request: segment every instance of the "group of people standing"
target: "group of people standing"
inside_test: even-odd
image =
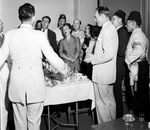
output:
[[[125,90],[126,96],[126,101],[129,112],[133,114],[138,117],[141,112],[144,113],[144,117],[146,121],[150,120],[150,114],[149,109],[150,105],[149,100],[149,72],[148,57],[148,53],[149,43],[147,38],[140,28],[142,21],[141,17],[140,12],[136,11],[132,11],[129,15],[125,24],[125,18],[126,14],[123,10],[119,10],[113,15],[112,20],[111,20],[113,24],[117,29],[119,41],[116,66],[117,66],[116,81],[113,87],[116,104],[116,117],[119,118],[123,116],[122,92],[123,79],[126,92]]]
[[[126,92],[126,96],[127,106],[129,106],[129,111],[133,114],[138,117],[139,113],[143,112],[145,120],[150,120],[149,104],[149,67],[147,59],[148,50],[149,46],[148,39],[142,31],[140,27],[142,22],[140,12],[136,11],[132,11],[129,15],[125,24],[125,19],[126,13],[121,10],[116,11],[113,15],[111,20],[110,17],[110,10],[106,7],[100,7],[96,9],[95,16],[95,20],[99,26],[103,27],[102,28],[98,36],[96,43],[94,54],[90,54],[86,57],[84,61],[93,65],[92,80],[94,83],[95,96],[96,104],[96,108],[98,123],[109,121],[113,119],[123,117],[122,90],[122,83],[124,78]]]
[[[145,118],[146,120],[150,120],[149,104],[149,68],[147,59],[148,47],[149,47],[147,38],[140,28],[141,22],[141,16],[139,11],[132,11],[129,15],[126,22],[125,19],[126,13],[121,10],[116,11],[110,20],[110,10],[104,6],[96,8],[94,18],[97,26],[94,26],[89,24],[85,27],[85,31],[81,30],[81,22],[79,19],[75,19],[72,25],[66,21],[66,16],[62,13],[58,19],[58,27],[53,31],[48,28],[51,21],[50,16],[44,16],[42,20],[38,20],[34,27],[35,17],[35,7],[29,3],[26,3],[18,8],[19,16],[21,23],[19,28],[8,31],[5,35],[5,38],[1,35],[4,40],[0,40],[3,45],[0,49],[0,67],[3,69],[0,71],[1,85],[5,88],[4,93],[6,93],[7,84],[3,78],[2,72],[9,56],[12,64],[8,89],[9,99],[12,103],[14,115],[15,129],[18,130],[40,130],[41,117],[44,105],[43,104],[46,93],[46,89],[43,71],[42,60],[46,60],[54,67],[66,77],[67,77],[73,72],[80,72],[89,77],[92,81],[94,85],[95,100],[96,106],[96,112],[98,123],[106,122],[123,116],[122,91],[122,82],[125,78],[126,95],[127,103],[129,102],[131,112],[137,116],[140,112],[144,112]],[[2,125],[2,129],[6,130],[6,123]],[[3,100],[3,105],[5,104]],[[6,116],[2,113],[3,116]]]

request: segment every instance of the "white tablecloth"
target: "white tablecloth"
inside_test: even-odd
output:
[[[80,81],[69,84],[59,85],[52,87],[47,87],[47,93],[46,98],[44,102],[44,104],[45,106],[52,105],[62,104],[74,102],[82,101],[90,99],[92,100],[92,104],[91,108],[92,110],[95,106],[95,98],[94,94],[93,83],[91,81],[87,81],[79,82]]]

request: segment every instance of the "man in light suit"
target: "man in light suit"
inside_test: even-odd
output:
[[[110,18],[110,12],[108,8],[106,7],[100,7],[96,9],[95,14],[95,21],[97,22],[98,26],[102,26],[102,28],[97,40],[95,48],[94,54],[90,54],[86,57],[85,62],[90,63],[90,61],[93,65],[93,69],[92,80],[94,83],[95,98],[96,104],[96,109],[98,121],[98,123],[106,122],[116,118],[116,106],[113,91],[113,83],[115,82],[116,78],[116,60],[118,45],[118,36],[117,31],[110,21],[109,16]]]
[[[6,33],[5,36],[4,42],[0,50],[0,68],[6,60],[9,55],[10,55],[12,62],[12,67],[10,76],[10,80],[8,94],[13,106],[15,127],[16,130],[40,130],[41,116],[43,109],[44,102],[46,95],[46,87],[42,65],[42,51],[50,63],[52,65],[60,72],[66,76],[69,71],[69,67],[59,57],[53,50],[49,43],[49,42],[43,32],[34,30],[33,26],[35,21],[35,7],[28,3],[23,4],[25,5],[20,6],[18,11],[19,13],[19,19],[21,20],[21,24],[20,28],[11,30]]]
[[[2,130],[7,130],[8,114],[9,99],[8,98],[8,86],[9,70],[8,65],[9,64],[5,63],[4,62],[3,67],[4,68],[0,69],[0,125],[1,123],[0,128]],[[2,20],[0,20],[0,49],[2,45],[4,40],[4,35],[2,34],[3,32],[3,26],[4,28]]]

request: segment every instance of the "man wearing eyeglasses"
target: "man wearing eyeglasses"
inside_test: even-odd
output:
[[[116,105],[114,96],[113,91],[113,83],[115,83],[116,77],[116,61],[118,46],[118,36],[117,31],[113,24],[110,21],[110,12],[108,8],[106,7],[100,7],[96,9],[95,14],[95,20],[98,26],[102,27],[101,31],[98,37],[95,48],[94,54],[90,54],[85,58],[85,62],[90,63],[92,63],[93,67],[92,81],[94,82],[95,99],[96,105],[96,109],[98,121],[98,123],[106,122],[116,118]]]

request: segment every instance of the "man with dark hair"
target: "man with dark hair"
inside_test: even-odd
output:
[[[85,58],[85,62],[89,63],[91,62],[93,66],[93,69],[92,80],[94,83],[95,100],[96,104],[96,109],[98,121],[98,123],[106,122],[116,118],[116,106],[113,91],[113,83],[115,83],[116,77],[116,61],[118,46],[118,35],[116,30],[114,26],[110,21],[109,16],[110,18],[110,12],[108,8],[106,7],[100,7],[96,9],[95,14],[95,22],[96,20],[98,26],[102,27],[96,42],[94,54],[90,54]]]
[[[147,59],[148,47],[149,46],[147,41],[148,41],[145,35],[140,27],[142,22],[140,12],[136,11],[132,11],[129,15],[126,25],[128,32],[132,32],[127,46],[125,62],[127,63],[130,73],[130,84],[132,87],[133,92],[134,96],[133,105],[133,112],[137,117],[141,112],[145,114],[144,115],[146,120],[150,120],[149,95],[149,67]]]
[[[48,16],[44,16],[42,19],[42,30],[48,38],[50,44],[56,53],[58,52],[57,41],[56,40],[56,36],[55,32],[54,32],[48,28],[51,21],[51,18]]]
[[[6,33],[5,36],[4,42],[0,50],[0,68],[6,60],[9,55],[12,61],[12,67],[10,76],[10,80],[8,94],[9,92],[9,98],[12,103],[14,113],[15,130],[40,130],[41,117],[43,110],[44,102],[46,94],[46,86],[42,66],[42,52],[46,57],[51,64],[60,72],[66,76],[70,69],[69,68],[58,55],[54,52],[47,39],[43,32],[34,30],[33,26],[35,21],[35,11],[34,6],[28,3],[26,3],[19,7],[19,19],[21,20],[21,24],[20,28],[11,30]]]

